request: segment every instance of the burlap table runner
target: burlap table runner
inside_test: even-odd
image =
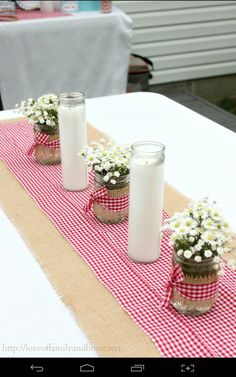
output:
[[[151,340],[136,324],[122,308],[112,295],[98,280],[85,262],[73,249],[24,189],[2,161],[0,161],[0,204],[29,247],[63,301],[71,310],[80,327],[86,334],[99,355],[104,356],[123,357],[162,356]],[[190,200],[168,184],[165,184],[164,208],[170,215],[185,208]],[[88,142],[107,136],[88,123]],[[50,248],[53,243],[54,247]]]

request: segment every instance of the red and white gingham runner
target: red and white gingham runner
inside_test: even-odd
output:
[[[34,19],[51,18],[69,16],[71,16],[71,14],[67,13],[63,13],[59,11],[55,11],[50,13],[41,12],[40,10],[27,10],[17,9],[15,13],[17,20],[29,20]]]
[[[219,298],[216,304],[210,312],[202,316],[196,317],[188,317],[162,306],[163,294],[171,266],[171,255],[172,251],[168,243],[168,236],[163,238],[161,246],[161,256],[155,263],[147,264],[135,264],[127,258],[127,221],[116,225],[96,224],[89,222],[83,209],[92,191],[93,176],[90,176],[90,189],[80,192],[68,192],[63,189],[61,182],[61,166],[41,166],[26,154],[34,139],[27,121],[0,125],[0,158],[5,161],[8,167],[14,174],[22,185],[43,211],[51,220],[80,256],[85,260],[101,283],[113,294],[123,308],[157,346],[163,356],[170,357],[236,357],[236,273],[227,266],[219,285]],[[164,213],[164,219],[168,216]]]
[[[60,141],[61,140],[57,139],[50,141],[48,141],[49,137],[49,135],[43,133],[37,132],[34,137],[34,142],[30,148],[27,153],[28,156],[32,155],[37,145],[43,145],[51,149],[59,149],[60,147]]]
[[[183,272],[179,265],[176,264],[172,269],[167,283],[164,301],[163,304],[164,306],[168,307],[171,297],[174,288],[180,293],[180,294],[188,299],[193,300],[207,300],[215,296],[217,292],[218,287],[219,283],[217,282],[213,282],[205,284],[192,284],[183,282],[184,278]]]
[[[108,194],[106,187],[101,187],[101,188],[97,190],[91,194],[88,202],[85,207],[85,212],[89,212],[93,205],[94,201],[105,208],[111,211],[117,212],[125,209],[128,208],[129,199],[128,195],[126,195],[119,197],[113,198],[115,197],[109,197]]]

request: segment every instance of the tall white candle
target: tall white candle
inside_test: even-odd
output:
[[[54,12],[54,1],[50,1],[44,0],[45,1],[40,1],[40,8],[41,12],[48,13]]]
[[[84,95],[81,93],[70,93],[66,94],[61,94],[59,98],[59,102],[58,115],[60,136],[61,148],[62,176],[63,182],[63,186],[66,190],[73,191],[79,191],[85,189],[88,185],[88,169],[84,158],[80,154],[83,149],[87,144],[87,131],[85,117]]]
[[[61,1],[53,1],[54,3],[54,10],[56,11],[60,11],[61,9]]]
[[[164,183],[164,146],[156,142],[140,142],[132,145],[132,154],[130,166],[130,182],[129,205],[128,244],[128,255],[130,259],[139,262],[148,263],[157,260],[160,254],[160,229],[162,218]]]

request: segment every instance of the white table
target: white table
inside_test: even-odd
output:
[[[207,195],[216,199],[231,223],[233,230],[236,231],[236,203],[235,199],[236,183],[233,164],[236,159],[236,134],[175,102],[161,95],[152,93],[134,93],[107,97],[86,100],[87,119],[99,129],[109,134],[120,143],[130,143],[140,140],[157,140],[163,142],[166,147],[166,180],[183,193],[197,200]],[[45,275],[2,211],[0,211],[0,227],[1,231],[0,250],[0,291],[2,307],[0,312],[1,330],[1,342],[0,356],[14,356],[12,352],[3,350],[2,344],[20,346],[25,344],[42,346],[51,345],[64,345],[82,347],[89,342],[76,324],[71,314],[60,300],[48,281]],[[78,356],[95,355],[95,352],[76,352],[24,351],[15,351],[15,356]],[[16,116],[12,111],[0,113],[0,119]],[[10,265],[12,271],[7,270]]]
[[[127,75],[131,45],[132,21],[127,15],[113,6],[113,11],[108,14],[97,12],[83,12],[70,16],[42,19],[24,20],[13,22],[0,22],[0,88],[4,109],[14,108],[15,104],[30,97],[36,98],[44,93],[60,93],[64,91],[84,91],[87,98],[117,94],[126,93]]]

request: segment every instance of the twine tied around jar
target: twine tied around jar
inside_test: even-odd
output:
[[[34,143],[30,148],[27,153],[28,156],[32,155],[37,145],[42,145],[51,149],[59,149],[60,147],[60,139],[56,139],[51,141],[48,141],[50,135],[39,132],[36,132],[34,136]]]
[[[109,197],[107,188],[105,186],[100,188],[91,194],[89,201],[85,206],[84,209],[86,213],[89,212],[92,207],[93,203],[95,202],[107,209],[111,211],[118,212],[127,209],[129,204],[129,196],[127,195],[122,196],[118,197]]]
[[[172,270],[167,283],[166,288],[165,296],[164,300],[162,304],[163,307],[168,307],[170,302],[173,291],[174,288],[180,295],[185,297],[190,300],[194,300],[198,301],[210,299],[216,295],[218,287],[219,281],[214,281],[209,283],[199,284],[192,284],[183,282],[184,280],[184,275],[180,266],[179,265],[175,265]]]

